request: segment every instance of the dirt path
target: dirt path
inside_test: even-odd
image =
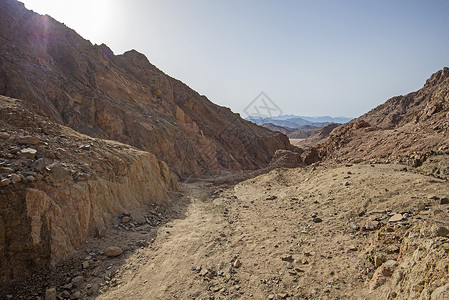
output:
[[[126,259],[115,274],[116,286],[104,291],[98,299],[334,299],[377,299],[384,297],[385,290],[379,288],[370,290],[371,279],[376,268],[376,257],[381,260],[398,259],[404,234],[414,225],[428,221],[447,220],[448,207],[431,198],[440,198],[449,194],[448,184],[444,181],[404,171],[403,166],[375,166],[364,165],[331,169],[279,170],[245,181],[235,186],[215,186],[207,182],[182,185],[184,195],[190,202],[184,218],[173,220],[157,230],[157,238],[151,246],[138,250]],[[389,222],[390,217],[399,212],[404,218],[396,222]]]

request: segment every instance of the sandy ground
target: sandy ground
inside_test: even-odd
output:
[[[108,258],[112,274],[108,281],[115,284],[101,284],[98,299],[382,299],[381,289],[370,291],[368,284],[375,270],[374,255],[383,259],[397,259],[403,235],[410,227],[435,217],[433,211],[442,212],[447,221],[448,205],[441,205],[431,196],[442,197],[449,194],[447,182],[432,177],[415,174],[398,165],[355,165],[328,169],[324,167],[301,169],[279,169],[234,185],[230,184],[220,185],[204,182],[184,184],[182,188],[185,210],[181,218],[174,219],[156,230],[154,242],[147,247],[142,247],[128,255],[116,258]],[[404,219],[398,222],[388,222],[395,213],[403,213]]]

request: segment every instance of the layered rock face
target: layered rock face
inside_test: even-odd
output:
[[[29,273],[70,256],[90,234],[102,235],[112,218],[121,213],[136,209],[147,203],[161,203],[167,200],[172,190],[176,189],[177,183],[166,164],[151,154],[117,142],[91,138],[64,126],[59,125],[40,115],[25,102],[0,96],[0,141],[2,145],[0,159],[0,284]]]
[[[337,129],[333,132],[327,141],[305,152],[303,156],[311,163],[324,159],[338,161],[360,162],[364,161],[375,162],[396,162],[405,163],[415,167],[424,167],[433,160],[431,168],[425,173],[432,173],[440,177],[449,178],[449,165],[446,157],[449,153],[449,92],[449,68],[444,68],[431,76],[427,81],[422,89],[404,96],[394,97],[364,115]]]
[[[25,100],[36,105],[54,120],[91,136],[116,140],[150,152],[166,162],[172,170],[182,177],[197,176],[222,169],[254,169],[267,166],[277,149],[290,149],[288,138],[280,133],[275,133],[244,120],[227,108],[217,106],[181,82],[168,76],[151,64],[145,56],[133,50],[117,56],[105,45],[95,46],[64,25],[47,16],[41,16],[24,8],[23,4],[14,0],[0,0],[0,94]]]

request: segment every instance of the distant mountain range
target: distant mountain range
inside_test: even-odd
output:
[[[319,116],[310,117],[309,116],[283,115],[282,116],[272,117],[248,116],[250,117],[244,118],[247,120],[257,124],[257,125],[261,125],[269,123],[278,126],[286,127],[294,129],[300,128],[307,125],[308,126],[318,127],[321,128],[331,123],[338,123],[343,124],[349,122],[353,118],[341,117]]]

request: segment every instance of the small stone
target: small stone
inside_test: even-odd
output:
[[[322,219],[318,217],[316,217],[311,220],[315,223],[319,223],[322,222]]]
[[[19,138],[17,142],[18,142],[19,145],[34,145],[38,144],[40,140],[39,137],[22,137],[24,138]]]
[[[80,299],[82,297],[81,292],[77,291],[71,295],[70,298],[71,299]]]
[[[132,220],[131,217],[127,216],[124,216],[121,221],[125,224],[126,223],[128,223]]]
[[[445,237],[449,236],[449,231],[446,227],[435,225],[434,224],[431,228],[431,233],[433,237]]]
[[[15,184],[21,181],[21,177],[20,176],[16,174],[12,174],[11,177],[11,183]]]
[[[88,261],[83,261],[82,264],[82,268],[84,269],[88,269],[90,265]]]
[[[27,182],[31,182],[35,181],[35,177],[30,175],[28,176],[25,177],[25,178]]]
[[[10,134],[7,132],[0,132],[0,139],[8,139],[10,138]]]
[[[209,272],[209,270],[205,268],[203,269],[199,272],[199,276],[205,277]]]
[[[11,182],[11,180],[7,179],[4,179],[0,180],[0,187],[3,187],[9,185]]]
[[[26,158],[34,158],[37,152],[37,150],[32,148],[24,148],[17,154],[21,157]]]
[[[277,294],[278,298],[279,299],[286,299],[288,295],[287,293],[279,293]]]
[[[235,268],[239,268],[241,264],[241,262],[239,258],[238,258],[234,261],[233,266]]]
[[[285,253],[287,254],[284,254],[280,257],[282,261],[292,261],[293,259],[291,254]]]
[[[440,200],[438,199],[440,198],[435,195],[429,195],[428,198],[430,200]]]
[[[112,246],[107,248],[104,250],[105,255],[109,257],[115,257],[121,255],[123,252],[124,251],[120,248],[116,246]]]
[[[56,288],[52,287],[54,288],[50,288],[45,291],[45,300],[56,300]]]
[[[356,231],[360,229],[359,225],[356,224],[352,222],[349,222],[348,225],[350,228]]]
[[[104,225],[100,225],[95,228],[95,231],[97,238],[102,238],[106,235],[107,229]]]
[[[344,186],[349,186],[350,184],[350,183],[346,181],[344,184]]]
[[[70,282],[70,283],[65,284],[62,288],[66,290],[71,290],[73,287],[73,283]]]
[[[83,144],[85,145],[81,145],[80,144],[79,149],[84,150],[90,150],[91,146],[91,144]]]
[[[45,158],[40,158],[36,160],[32,165],[32,167],[36,170],[40,172],[44,171],[44,170],[46,166],[44,159]]]
[[[354,252],[352,251],[357,251],[358,250],[357,246],[353,245],[350,245],[348,249],[348,250]]]
[[[64,290],[61,294],[61,297],[65,299],[69,299],[70,297],[70,293],[68,291]]]
[[[374,258],[374,264],[376,268],[383,264],[384,260],[380,257],[376,255]]]
[[[440,206],[441,205],[449,204],[449,197],[442,197],[439,202]]]
[[[401,214],[396,214],[394,215],[390,218],[388,222],[397,222],[403,220],[403,215]]]
[[[14,171],[14,169],[7,167],[3,167],[0,169],[2,173],[9,174],[13,173]]]
[[[288,261],[286,266],[288,270],[289,269],[292,269],[293,267],[293,263],[290,261]]]
[[[80,275],[75,277],[71,280],[71,282],[73,285],[73,286],[77,287],[81,285],[81,284],[84,280],[84,277]]]
[[[269,296],[268,294],[268,299],[270,300],[275,299],[275,295],[271,294]]]
[[[277,199],[277,196],[273,196],[275,195],[271,196],[270,196],[265,199],[267,200],[273,200]]]

